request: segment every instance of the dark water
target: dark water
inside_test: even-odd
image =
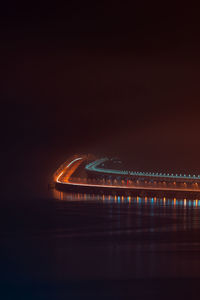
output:
[[[1,299],[143,299],[199,299],[200,265],[200,200],[158,198],[122,197],[101,196],[74,194],[64,194],[53,191],[47,198],[37,199],[31,199],[26,198],[11,202],[6,201],[1,204],[0,218],[1,230],[0,266]]]

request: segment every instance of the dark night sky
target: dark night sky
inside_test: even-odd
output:
[[[30,181],[37,182],[53,171],[69,154],[80,151],[120,155],[128,160],[132,166],[138,169],[173,170],[200,173],[200,152],[199,131],[200,127],[199,110],[200,89],[199,84],[199,35],[200,31],[198,9],[195,5],[186,6],[182,2],[144,1],[116,1],[86,2],[82,1],[48,2],[35,1],[11,2],[4,3],[0,11],[1,23],[1,66],[0,74],[1,78],[2,122],[2,143],[5,171],[9,168],[18,179],[26,178],[27,190],[31,186]]]

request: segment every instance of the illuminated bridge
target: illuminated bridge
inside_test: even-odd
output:
[[[125,170],[121,161],[117,159],[110,159],[106,157],[98,159],[91,155],[75,155],[61,165],[54,175],[54,180],[56,188],[61,190],[83,192],[93,193],[122,194],[128,195],[133,193],[149,194],[154,195],[158,193],[165,194],[174,194],[178,195],[189,194],[195,197],[195,196],[200,195],[200,175],[173,174],[167,173],[156,173]]]

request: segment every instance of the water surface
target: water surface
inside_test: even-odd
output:
[[[122,299],[126,298],[143,299],[163,299],[185,297],[195,298],[199,295],[198,286],[200,274],[200,200],[159,198],[135,197],[76,194],[69,194],[56,191],[50,191],[48,198],[38,199],[19,199],[10,203],[4,202],[1,206],[1,254],[0,258],[1,268],[0,273],[3,299],[14,299],[19,295],[21,299],[81,299],[85,298],[110,299]]]

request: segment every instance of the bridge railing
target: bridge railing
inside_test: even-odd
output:
[[[155,180],[151,181],[144,181],[138,180],[134,181],[129,179],[120,179],[120,180],[115,178],[111,179],[103,178],[95,178],[77,177],[72,178],[74,177],[70,178],[69,182],[80,184],[96,185],[101,186],[123,187],[132,188],[141,188],[158,189],[169,190],[167,189],[182,190],[195,190],[200,191],[200,183],[198,182],[192,182],[188,183],[184,182],[180,182],[172,181],[174,182],[158,181]]]

